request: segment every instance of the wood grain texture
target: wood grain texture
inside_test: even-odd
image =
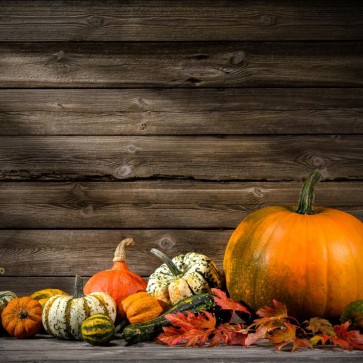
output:
[[[130,88],[149,87],[282,87],[361,87],[363,83],[362,63],[363,59],[363,42],[313,42],[308,44],[292,42],[254,42],[192,43],[144,43],[117,43],[0,43],[0,84],[1,88],[68,87],[126,87]]]
[[[133,237],[135,241],[135,246],[126,250],[126,261],[131,270],[143,276],[149,276],[162,262],[150,253],[151,248],[157,248],[163,251],[171,257],[192,251],[208,255],[217,263],[218,267],[222,269],[223,254],[232,230],[97,230],[2,230],[0,234],[0,266],[6,270],[0,280],[0,286],[2,277],[19,276],[74,276],[78,274],[85,276],[90,276],[99,271],[111,268],[114,251],[121,240],[127,237]]]
[[[327,361],[332,363],[351,362],[361,362],[363,358],[363,352],[358,350],[352,351],[345,351],[328,347],[303,350],[298,350],[292,353],[284,351],[277,352],[264,341],[257,345],[253,345],[244,350],[241,346],[223,346],[207,349],[206,347],[196,348],[171,347],[151,342],[140,343],[128,347],[118,334],[108,346],[92,346],[80,341],[64,341],[53,338],[47,335],[39,335],[32,339],[19,339],[7,337],[0,340],[0,358],[7,362],[107,362],[168,362],[172,361],[178,363],[187,362],[239,362],[243,361],[250,362],[306,362]]]
[[[321,169],[329,179],[363,179],[363,142],[361,135],[331,135],[327,136],[277,136],[273,138],[266,136],[140,136],[126,137],[97,136],[80,137],[48,136],[0,137],[0,180],[133,180],[141,178],[190,178],[198,180],[300,180],[308,174],[310,169],[317,168]]]
[[[259,208],[269,205],[292,205],[297,204],[301,183],[280,182],[276,183],[260,182],[240,182],[218,183],[177,181],[167,182],[148,181],[144,182],[94,183],[90,182],[84,183],[0,183],[0,228],[19,229],[46,229],[101,228],[130,229],[166,228],[171,229],[199,229],[203,228],[220,229],[234,229],[245,216]],[[363,214],[361,199],[361,182],[321,182],[317,189],[316,204],[346,210],[362,220]]]
[[[307,88],[297,89],[281,88],[261,88],[235,89],[230,89],[55,89],[46,90],[38,89],[12,89],[0,90],[0,135],[162,135],[193,135],[232,134],[236,135],[257,134],[273,135],[280,134],[363,134],[363,88],[331,89]]]
[[[358,1],[307,1],[301,2],[275,1],[227,1],[189,1],[176,2],[171,0],[161,1],[107,1],[107,7],[104,1],[29,1],[2,1],[0,12],[0,41],[171,41],[247,40],[337,40],[362,39],[363,29],[362,15],[363,11],[362,3]]]

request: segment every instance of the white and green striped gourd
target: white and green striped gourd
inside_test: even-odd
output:
[[[100,313],[109,316],[114,323],[116,316],[116,305],[112,297],[106,293],[102,292],[95,292],[88,295],[83,295],[83,282],[81,276],[76,276],[75,285],[75,292],[74,296],[57,295],[50,298],[45,305],[43,309],[42,320],[45,330],[50,334],[61,339],[78,340],[82,340],[81,328],[82,322],[92,315]]]
[[[202,254],[191,252],[179,255],[171,259],[162,252],[154,248],[150,251],[165,262],[150,275],[146,289],[148,293],[169,305],[173,305],[189,296],[197,294],[206,293],[210,292],[210,288],[221,288],[222,284],[222,279],[221,274],[214,262],[208,257]]]
[[[14,292],[8,291],[0,291],[0,312],[2,311],[11,300],[17,297],[17,296]]]

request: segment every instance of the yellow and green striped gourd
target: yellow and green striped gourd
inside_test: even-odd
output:
[[[36,300],[44,307],[45,303],[52,297],[56,295],[69,295],[68,293],[64,291],[59,289],[47,288],[48,289],[44,289],[34,292],[31,296],[32,298]]]
[[[81,327],[81,332],[83,340],[92,345],[103,345],[109,342],[113,338],[115,331],[114,323],[112,319],[108,316],[104,314],[95,314],[83,321]]]

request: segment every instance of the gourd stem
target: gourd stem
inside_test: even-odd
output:
[[[28,314],[29,313],[25,310],[21,310],[18,314],[18,318],[20,319],[24,319],[27,318]]]
[[[315,195],[315,185],[321,180],[322,176],[319,170],[314,170],[307,178],[304,183],[300,194],[298,208],[297,206],[296,212],[300,214],[315,214],[313,207],[313,203]]]
[[[153,248],[151,249],[151,253],[162,260],[167,266],[171,272],[174,276],[178,276],[182,274],[182,273],[177,267],[171,259],[162,252],[157,249]]]
[[[127,238],[122,240],[116,249],[114,255],[113,262],[121,261],[125,261],[126,257],[125,249],[128,247],[133,246],[135,243],[133,239],[131,238]]]
[[[74,296],[76,298],[84,297],[85,296],[83,292],[83,280],[81,276],[77,275],[76,275],[75,279],[75,283]]]

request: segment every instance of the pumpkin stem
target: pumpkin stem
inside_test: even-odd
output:
[[[167,266],[171,272],[174,276],[178,276],[182,274],[182,273],[177,267],[171,259],[162,252],[157,249],[153,248],[151,249],[151,253],[162,260]]]
[[[77,275],[76,274],[75,281],[74,298],[80,298],[85,296],[83,292],[83,280],[81,276]]]
[[[27,311],[23,309],[24,310],[19,311],[18,316],[19,319],[23,319],[27,318],[28,314],[28,313]]]
[[[116,249],[114,255],[113,262],[121,261],[125,261],[126,257],[125,249],[128,247],[133,246],[135,243],[133,239],[134,238],[127,238],[122,240]]]
[[[304,183],[300,194],[298,208],[297,206],[296,212],[300,214],[316,214],[313,210],[313,202],[315,195],[315,185],[321,180],[322,176],[319,170],[313,170],[307,178]]]

